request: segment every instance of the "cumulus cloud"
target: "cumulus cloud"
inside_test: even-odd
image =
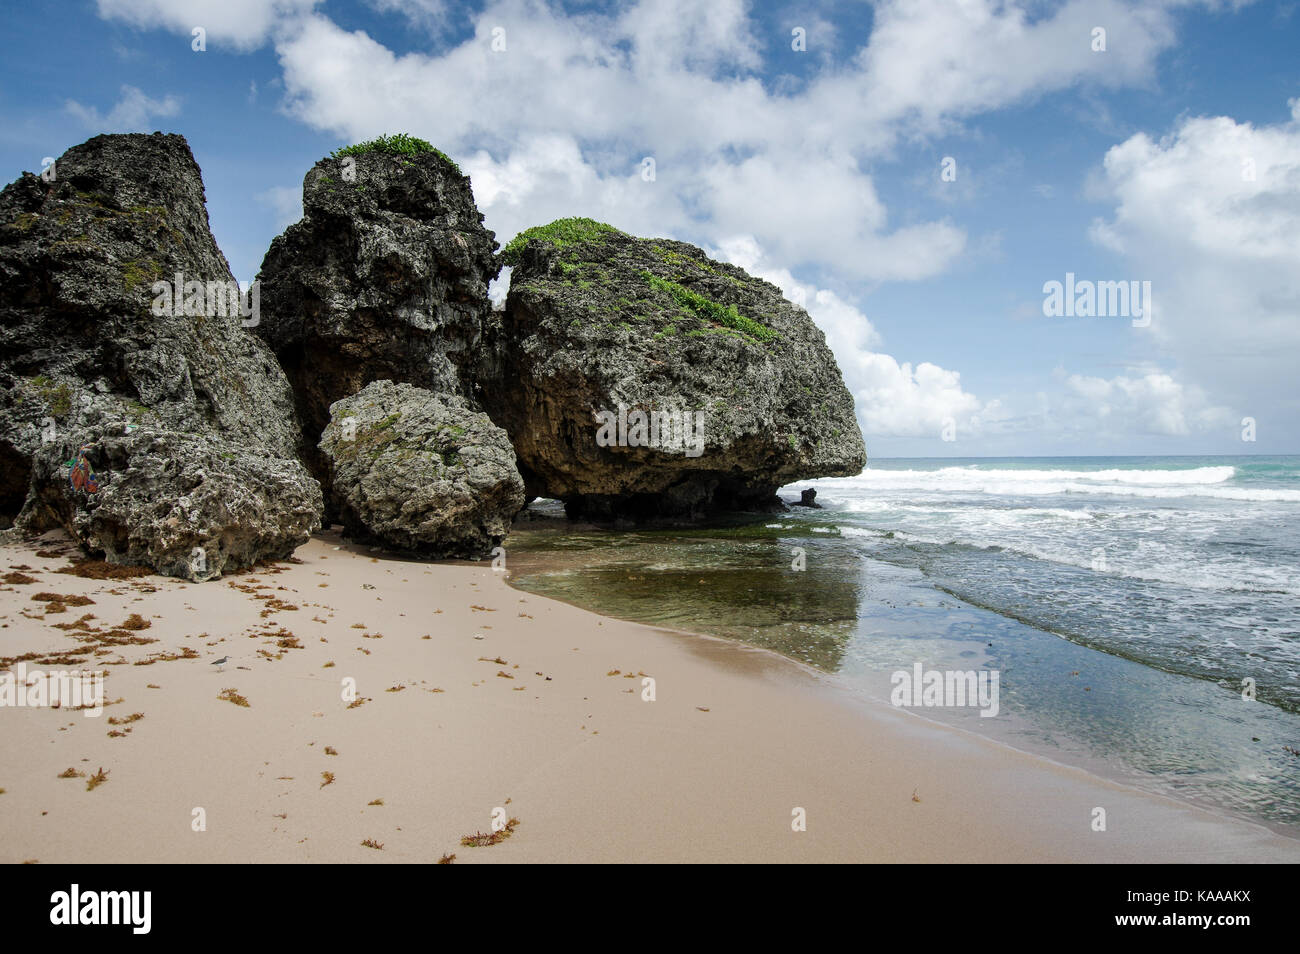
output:
[[[948,220],[891,225],[866,164],[902,137],[938,131],[951,121],[1080,83],[1106,87],[1146,81],[1156,57],[1174,38],[1164,7],[1076,0],[1040,17],[1035,6],[999,0],[892,0],[877,5],[871,31],[847,65],[821,61],[797,94],[786,95],[763,85],[765,37],[757,37],[744,0],[645,0],[598,13],[530,0],[491,0],[472,15],[473,35],[445,51],[396,53],[363,31],[344,30],[311,0],[98,0],[101,15],[184,32],[203,21],[210,33],[247,47],[274,36],[291,113],[310,125],[355,141],[399,129],[423,135],[460,159],[470,154],[485,208],[498,204],[501,233],[547,220],[547,208],[600,210],[620,227],[682,237],[703,241],[747,231],[791,269],[813,264],[868,281],[919,280],[943,273],[966,252],[966,232]],[[372,6],[429,26],[445,16],[443,0],[369,0]],[[654,189],[637,187],[636,167],[647,156],[655,161]],[[1103,23],[1111,40],[1105,55],[1092,51],[1092,29]],[[491,174],[510,183],[508,190],[478,180]]]
[[[237,49],[246,50],[260,46],[278,25],[313,8],[320,0],[96,0],[100,17],[120,19],[142,28],[162,28],[187,35],[195,28],[204,28],[209,40],[229,43]]]
[[[1116,204],[1112,217],[1095,223],[1091,234],[1098,243],[1118,253],[1152,283],[1153,298],[1160,304],[1149,332],[1195,381],[1244,413],[1259,417],[1294,415],[1298,403],[1292,381],[1300,351],[1300,100],[1291,100],[1286,120],[1260,127],[1224,116],[1186,118],[1159,141],[1140,133],[1108,150],[1095,187]]]
[[[997,405],[988,405],[961,387],[960,374],[925,361],[913,366],[876,350],[883,340],[866,315],[835,292],[798,281],[787,269],[771,265],[763,248],[753,236],[745,235],[725,239],[714,254],[779,287],[789,300],[804,307],[823,331],[855,402],[859,421],[868,440],[874,436],[938,438],[949,424],[967,436],[982,431],[987,418],[996,415]]]
[[[399,129],[422,134],[459,158],[475,155],[474,168],[511,178],[515,190],[499,193],[503,209],[536,207],[544,192],[528,183],[550,176],[549,204],[567,209],[599,205],[620,226],[635,230],[648,208],[657,216],[649,232],[706,240],[748,231],[792,269],[811,264],[869,281],[925,279],[948,269],[966,251],[966,233],[949,221],[912,222],[892,229],[866,164],[903,137],[936,132],[952,121],[1080,83],[1106,87],[1147,81],[1155,59],[1174,37],[1164,6],[1076,0],[1040,17],[1034,5],[995,0],[891,0],[876,6],[872,29],[847,66],[822,61],[799,92],[788,96],[763,86],[763,38],[755,36],[745,0],[645,0],[598,13],[528,0],[494,0],[472,15],[473,35],[445,51],[396,53],[363,31],[348,31],[316,8],[318,0],[98,0],[101,15],[182,32],[203,24],[211,35],[245,47],[274,36],[291,113],[310,125],[355,140]],[[439,22],[446,12],[443,0],[370,0],[371,6],[427,25]],[[656,161],[655,189],[638,189],[629,178],[646,156]],[[1111,43],[1104,55],[1092,51],[1092,29],[1100,23]],[[536,208],[523,225],[547,220]]]
[[[169,94],[160,99],[152,98],[134,86],[124,85],[117,103],[104,115],[97,109],[69,99],[66,104],[66,110],[88,128],[98,132],[121,132],[148,131],[152,129],[154,118],[176,116],[180,109],[180,100],[175,96]]]
[[[1211,405],[1201,389],[1181,382],[1165,371],[1146,370],[1132,375],[1119,375],[1110,379],[1074,374],[1066,378],[1066,395],[1061,408],[1067,420],[1089,422],[1089,426],[1103,432],[1132,433],[1167,436],[1185,436],[1212,428],[1231,426],[1232,415],[1227,408]]]
[[[1162,4],[1131,4],[1110,0],[1071,0],[1049,16],[1033,17],[1038,5],[995,2],[953,3],[949,0],[889,0],[877,7],[870,42],[857,56],[860,74],[850,74],[836,81],[839,85],[855,84],[859,88],[860,112],[877,126],[909,118],[924,131],[939,131],[954,117],[967,116],[1086,82],[1106,88],[1150,82],[1157,56],[1175,41],[1172,19]],[[1093,30],[1105,29],[1106,51],[1094,51]]]
[[[639,164],[602,173],[584,159],[576,138],[561,134],[542,134],[522,138],[517,147],[497,159],[484,149],[460,158],[460,164],[471,178],[476,201],[488,225],[503,243],[523,229],[567,216],[584,216],[613,223],[627,232],[648,236],[674,237],[689,227],[689,217],[682,208],[663,204],[663,193],[656,182],[642,179]]]

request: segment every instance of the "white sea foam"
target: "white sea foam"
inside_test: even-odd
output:
[[[997,548],[1048,562],[1099,572],[1115,578],[1173,583],[1203,590],[1273,591],[1300,595],[1300,569],[1247,555],[1206,551],[1205,543],[1220,537],[1240,519],[1268,519],[1268,503],[1300,501],[1300,490],[1228,487],[1221,484],[1235,473],[1233,467],[1206,467],[1180,471],[1097,471],[1108,482],[1058,481],[1063,471],[974,471],[968,468],[946,468],[936,471],[875,472],[838,482],[823,495],[843,518],[842,536],[880,539],[887,529],[899,543],[939,546],[958,545],[984,549]],[[1049,492],[1096,495],[1085,506],[1037,507],[1030,502]],[[1195,503],[1170,507],[1165,498],[1221,498],[1255,503],[1251,506],[1207,509]],[[1169,480],[1164,486],[1115,483],[1121,474],[1138,475],[1145,481]],[[871,525],[862,529],[846,525],[861,522]],[[880,477],[887,486],[869,486]],[[908,481],[926,486],[905,489]]]
[[[946,494],[983,494],[1009,496],[1039,496],[1079,494],[1157,498],[1204,497],[1251,502],[1300,502],[1300,490],[1222,486],[1235,476],[1236,468],[1229,465],[1160,470],[1142,470],[988,469],[972,465],[931,470],[866,470],[856,477],[825,480],[821,489],[828,502],[843,501],[847,509],[864,511],[883,502],[879,495],[902,492]],[[858,495],[865,492],[875,495],[870,504]]]
[[[933,470],[895,470],[866,468],[859,476],[826,481],[837,486],[855,486],[879,488],[923,488],[941,490],[980,489],[991,486],[1004,486],[1007,492],[1017,492],[1018,486],[1042,483],[1083,482],[1149,486],[1154,485],[1179,485],[1216,484],[1228,481],[1235,475],[1235,467],[1228,465],[1180,469],[1138,470],[1119,469],[1089,470],[998,468],[983,468],[978,465],[941,467]]]

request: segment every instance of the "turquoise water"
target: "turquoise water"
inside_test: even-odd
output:
[[[525,525],[508,540],[513,584],[620,617],[722,635],[769,648],[826,670],[867,696],[889,698],[891,673],[922,663],[927,669],[995,669],[1001,676],[1001,716],[982,719],[971,709],[927,709],[924,713],[1119,778],[1296,830],[1300,815],[1300,457],[874,460],[859,477],[805,482],[782,490],[789,501],[812,485],[825,509],[736,518],[724,526],[697,530],[605,531],[548,519]],[[537,501],[533,512],[559,517],[558,505]]]

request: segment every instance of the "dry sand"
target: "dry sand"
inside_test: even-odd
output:
[[[828,678],[764,650],[612,620],[513,589],[488,567],[393,560],[325,533],[298,550],[295,561],[199,585],[154,576],[98,581],[54,572],[75,555],[71,545],[49,537],[68,556],[35,556],[41,544],[0,546],[0,575],[19,572],[36,581],[0,584],[0,656],[100,647],[110,705],[98,719],[64,709],[0,708],[0,856],[5,862],[431,862],[454,852],[456,863],[550,861],[1215,861],[1300,861],[1300,842],[1257,826],[1120,786],[884,705],[857,700]],[[134,612],[151,623],[134,634],[157,642],[107,646],[74,642],[75,631],[54,628],[89,613],[88,626],[110,631]],[[490,846],[464,847],[461,837],[490,830],[495,809],[519,820],[510,837]],[[94,604],[48,613],[39,592],[88,596]],[[1107,809],[1107,832],[1091,831],[1094,806]],[[362,705],[348,706],[343,680],[354,679]],[[189,649],[199,658],[138,663]],[[247,708],[218,697],[226,688],[247,698]],[[807,831],[791,830],[796,808],[806,812]],[[655,701],[643,700],[643,677],[654,678]],[[107,781],[88,791],[87,778],[102,767]],[[223,673],[210,662],[231,656]],[[197,808],[207,829],[194,831]],[[70,767],[86,777],[59,778]]]

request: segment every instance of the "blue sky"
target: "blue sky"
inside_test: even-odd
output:
[[[441,146],[471,175],[480,207],[503,245],[519,229],[563,215],[590,215],[636,233],[690,240],[777,283],[824,328],[855,398],[871,456],[1300,453],[1300,10],[1297,3],[911,1],[906,3],[592,3],[281,0],[101,0],[61,4],[57,25],[41,6],[7,7],[0,42],[0,158],[6,182],[97,132],[165,129],[186,135],[203,170],[213,231],[239,279],[252,279],[272,238],[299,215],[301,178],[312,163],[339,145],[386,132],[408,131]],[[1045,318],[1043,285],[1070,272],[1082,279],[1150,281],[1155,308],[1149,328],[1116,317]],[[1241,440],[1244,417],[1255,419],[1255,442]],[[194,28],[205,29],[206,51],[192,50]],[[955,160],[955,180],[940,178],[944,157]],[[656,160],[653,182],[641,176],[645,156]],[[1096,50],[1095,27],[1105,29],[1106,50]],[[806,49],[791,48],[798,27]]]

